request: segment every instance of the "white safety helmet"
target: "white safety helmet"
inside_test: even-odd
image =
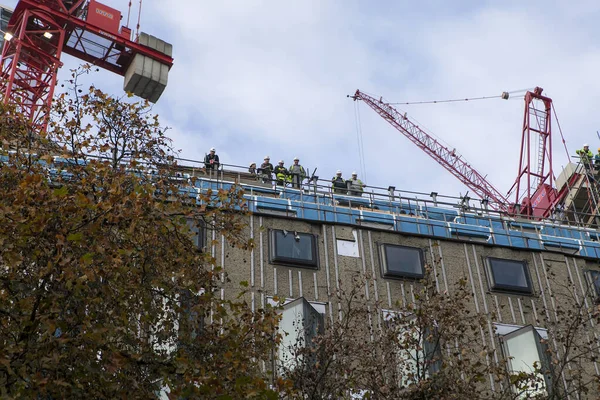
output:
[[[292,160],[295,161],[299,161],[299,159],[300,158],[296,157]]]
[[[587,143],[582,146],[584,147],[589,147],[589,143],[588,145]]]
[[[264,160],[270,160],[270,158],[268,155],[264,157]]]
[[[342,171],[341,170],[337,170],[336,173],[337,174],[342,174]]]
[[[214,147],[211,147],[210,150],[210,152],[215,152],[216,151]]]
[[[357,172],[353,171],[355,172],[352,172],[352,176],[357,176]]]
[[[283,160],[279,160],[278,164],[279,163],[280,164],[284,164],[284,161]]]

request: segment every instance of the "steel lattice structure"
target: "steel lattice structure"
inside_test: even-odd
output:
[[[135,55],[142,55],[165,65],[170,68],[173,62],[172,57],[156,49],[131,40],[131,30],[126,27],[119,27],[121,13],[94,0],[19,0],[9,23],[10,39],[5,41],[2,51],[0,78],[0,91],[3,104],[14,104],[18,110],[28,117],[36,130],[41,131],[46,128],[58,71],[62,64],[61,59],[62,53],[66,53],[99,67],[124,76]]]
[[[478,172],[465,161],[461,156],[457,155],[455,150],[450,150],[428,134],[389,104],[382,101],[382,99],[377,99],[357,90],[352,98],[363,101],[389,123],[456,177],[470,189],[483,199],[490,199],[490,207],[497,210],[504,211],[508,211],[508,202],[506,198]]]
[[[514,183],[509,192],[514,194],[515,204],[520,204],[520,213],[526,216],[540,218],[548,216],[558,201],[563,198],[557,198],[557,192],[552,186],[554,178],[552,166],[552,136],[551,121],[552,99],[542,95],[543,88],[536,87],[533,92],[529,91],[525,94],[525,104],[520,157],[518,174]]]

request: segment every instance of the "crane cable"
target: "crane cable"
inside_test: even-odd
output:
[[[359,102],[355,102],[355,117],[357,136],[357,144],[359,155],[359,159],[361,175],[366,183],[367,180],[367,173],[364,155],[364,144],[361,123],[359,104]]]
[[[534,88],[525,88],[523,89],[502,92],[501,95],[466,98],[439,100],[405,102],[389,102],[388,105],[408,105],[433,104],[459,102],[464,102],[480,100],[495,99],[500,98],[506,100],[522,99],[522,96],[514,97],[511,95],[532,90]],[[358,102],[355,103],[355,117],[357,133],[357,144],[359,152],[359,157],[361,172],[365,180],[367,180],[367,174],[364,153],[363,137],[362,132],[359,107]],[[566,144],[555,113],[555,117],[557,121],[560,133],[566,150]],[[439,141],[449,147],[449,144],[444,141],[440,138],[433,134]],[[419,125],[427,131],[432,132],[421,124]]]
[[[452,99],[440,100],[420,101],[408,102],[392,102],[386,104],[393,105],[407,105],[430,104],[446,103],[457,102],[470,101],[492,99],[499,98],[507,100],[511,99],[510,95],[515,93],[524,92],[531,89],[527,88],[525,89],[516,90],[512,91],[504,92],[500,95],[488,96],[468,98]]]
[[[142,0],[139,0],[139,7],[137,24],[136,29],[136,41],[139,37],[140,23],[141,18],[142,6]]]
[[[125,26],[128,27],[129,27],[130,18],[132,3],[132,1],[131,0],[129,1],[127,17],[127,22]]]
[[[526,88],[510,91],[504,91],[501,95],[456,99],[438,100],[426,101],[404,102],[385,103],[391,105],[408,105],[431,104],[471,101],[489,99],[495,99],[500,98],[506,100],[512,100],[523,99],[525,95],[515,97],[510,95],[529,91],[534,89],[532,88]],[[431,130],[412,116],[412,121],[417,123],[419,127],[425,131],[443,145],[449,148],[454,148],[458,157],[462,157],[456,148],[438,136]],[[376,97],[373,94],[372,97]]]
[[[564,137],[556,111],[553,102],[552,104],[552,110],[557,124],[558,130],[559,130],[563,146],[564,146],[565,152],[567,156],[567,161],[571,160],[570,159],[570,156],[566,145],[566,141]]]

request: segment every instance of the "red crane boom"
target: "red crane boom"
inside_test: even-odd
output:
[[[417,126],[404,115],[399,112],[389,104],[382,101],[382,99],[377,99],[357,90],[352,98],[355,100],[361,100],[365,103],[395,128],[450,172],[481,198],[490,200],[490,207],[500,211],[508,211],[508,200],[478,172],[472,167],[460,156],[456,154],[455,150],[450,150]]]

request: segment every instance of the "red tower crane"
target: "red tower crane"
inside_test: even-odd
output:
[[[125,89],[153,102],[157,100],[166,85],[168,72],[173,62],[171,45],[143,32],[135,41],[131,40],[131,29],[120,25],[121,15],[119,11],[93,0],[19,0],[9,23],[0,61],[0,95],[4,104],[14,104],[31,122],[36,130],[45,130],[47,123],[52,99],[63,52],[125,77]]]
[[[502,194],[468,163],[461,156],[457,155],[455,150],[450,150],[428,134],[389,104],[382,101],[382,99],[377,99],[357,90],[352,98],[363,101],[389,123],[456,177],[481,198],[490,200],[490,207],[500,211],[508,211],[508,202],[505,196]]]
[[[537,219],[549,217],[555,208],[564,198],[567,192],[567,185],[559,191],[552,186],[554,179],[552,164],[552,145],[551,122],[552,99],[542,95],[543,88],[536,87],[533,92],[529,91],[525,94],[525,108],[523,124],[519,173],[509,193],[514,193],[515,202],[510,203],[507,196],[503,195],[478,172],[452,150],[444,146],[395,109],[391,105],[357,90],[352,99],[362,100],[395,128],[455,176],[482,199],[489,199],[491,208],[511,214]],[[578,178],[574,176],[571,180]]]
[[[521,150],[519,166],[519,172],[515,181],[509,192],[515,194],[515,204],[520,204],[520,214],[535,218],[544,218],[549,216],[557,201],[562,200],[558,196],[557,190],[551,185],[554,180],[552,165],[552,134],[551,125],[552,99],[542,95],[543,88],[536,87],[533,92],[529,91],[525,94],[525,106],[521,145]]]

